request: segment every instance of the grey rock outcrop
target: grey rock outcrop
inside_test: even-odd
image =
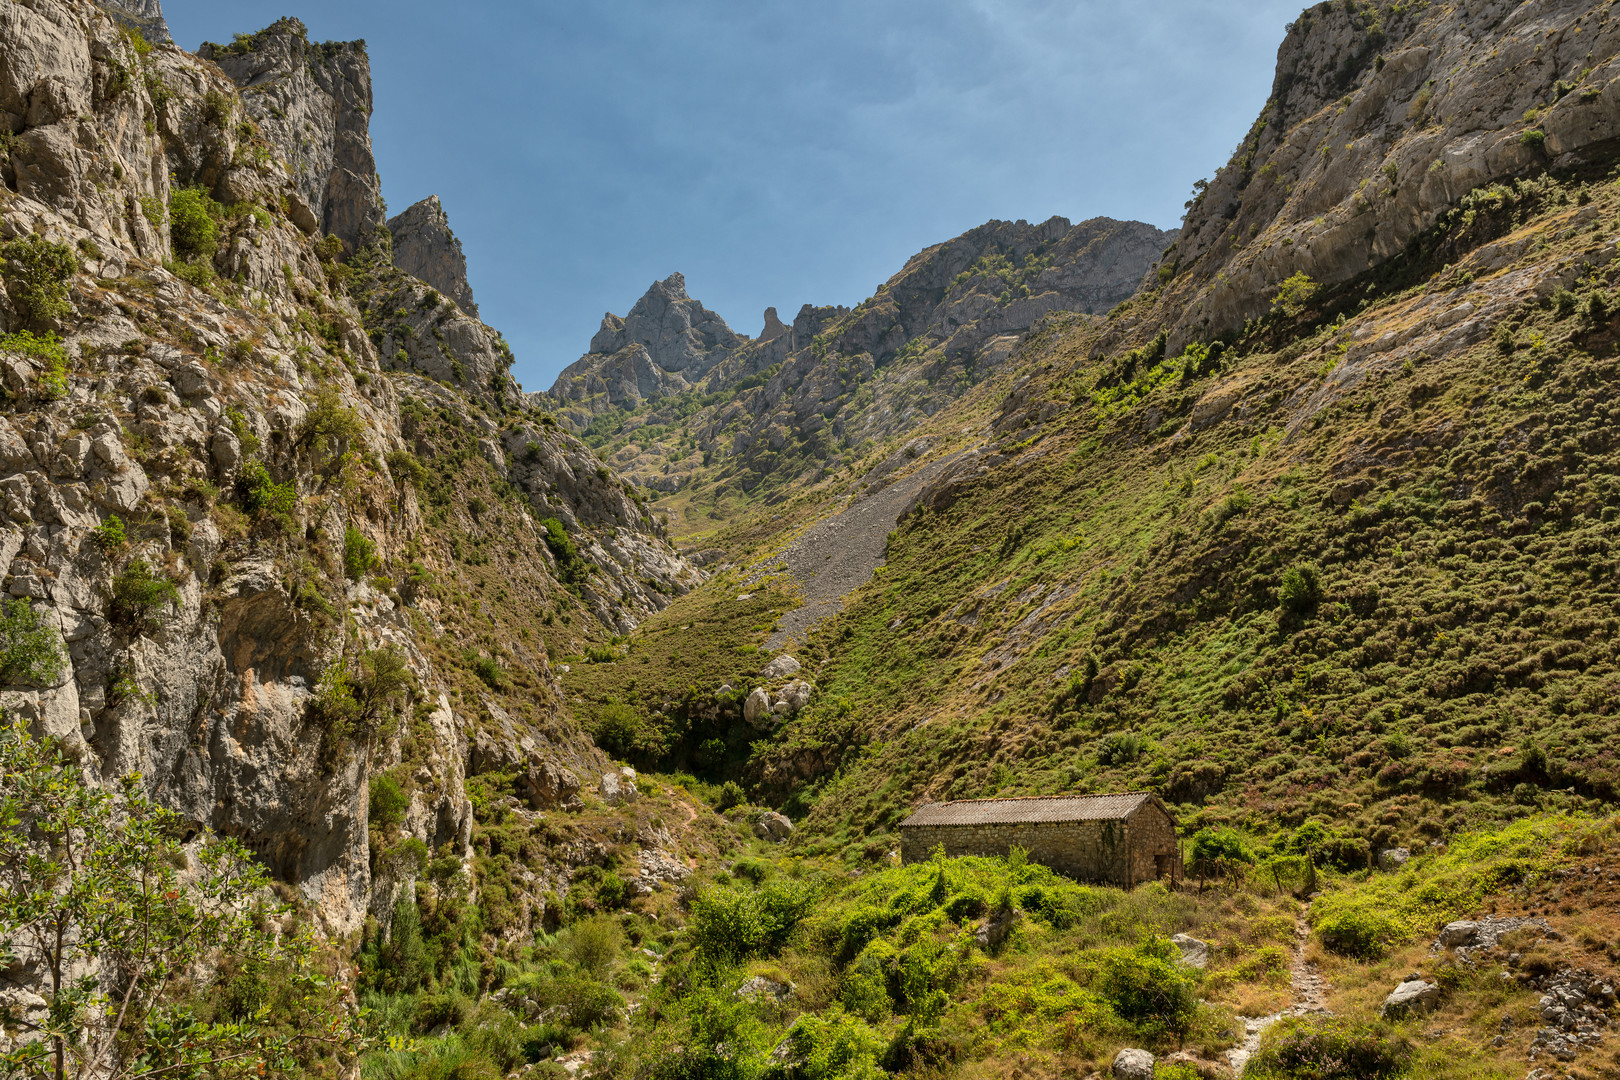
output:
[[[99,4],[124,25],[139,32],[152,44],[172,44],[172,38],[162,11],[160,0],[98,0]]]
[[[777,843],[785,841],[791,834],[793,830],[792,822],[785,815],[772,811],[766,811],[754,825],[754,833],[758,838]]]
[[[215,63],[241,88],[243,104],[269,142],[290,166],[298,191],[322,233],[336,235],[353,248],[386,217],[369,131],[373,102],[369,61],[364,41],[312,44],[302,21],[285,17],[263,30],[224,46],[205,43],[198,54]]]
[[[797,673],[801,667],[800,663],[793,657],[785,654],[775,658],[768,663],[760,673],[760,677],[767,682],[772,682],[786,678]]]
[[[1111,1075],[1118,1080],[1151,1080],[1154,1074],[1155,1058],[1150,1052],[1136,1048],[1126,1048],[1119,1051],[1111,1065]]]
[[[394,262],[397,267],[424,282],[452,300],[466,314],[478,320],[479,314],[467,276],[466,260],[460,242],[451,230],[447,216],[436,194],[417,203],[386,223],[391,234]]]
[[[550,394],[564,403],[583,403],[590,407],[623,407],[689,390],[718,363],[744,344],[746,339],[733,332],[724,319],[687,295],[684,275],[676,273],[652,285],[624,318],[608,313],[591,342],[590,352],[561,372]]]
[[[1011,932],[1023,920],[1023,913],[1015,908],[1009,908],[987,918],[975,933],[975,943],[982,949],[993,951],[999,949]]]
[[[1588,4],[1522,4],[1512,0],[1483,0],[1449,7],[1370,8],[1320,2],[1300,14],[1279,49],[1274,84],[1263,112],[1231,158],[1193,199],[1180,236],[1162,260],[1166,284],[1142,324],[1169,327],[1172,354],[1190,339],[1206,340],[1271,311],[1279,283],[1300,272],[1323,284],[1345,283],[1398,254],[1473,189],[1553,165],[1575,165],[1620,133],[1620,21]],[[1109,351],[1132,342],[1128,327],[1098,345]]]
[[[1206,967],[1210,958],[1212,947],[1209,943],[1185,934],[1177,934],[1172,937],[1172,942],[1179,951],[1178,962],[1190,967],[1201,969]]]
[[[762,687],[754,687],[744,701],[743,712],[745,722],[752,726],[757,728],[765,726],[770,720],[772,703],[770,697]]]
[[[1419,979],[1410,979],[1401,983],[1387,995],[1380,1009],[1380,1015],[1391,1019],[1431,1012],[1438,1007],[1443,992],[1439,986]]]

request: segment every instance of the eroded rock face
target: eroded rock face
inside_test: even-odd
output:
[[[388,220],[387,226],[392,236],[394,262],[397,267],[424,282],[452,300],[466,314],[478,320],[479,314],[467,276],[466,261],[460,242],[451,230],[447,216],[436,194],[415,204],[399,215]]]
[[[99,0],[100,5],[126,26],[139,31],[152,44],[171,44],[172,39],[162,11],[160,0]]]
[[[1279,283],[1299,272],[1328,285],[1350,280],[1392,256],[1474,188],[1552,165],[1570,165],[1620,131],[1620,23],[1609,10],[1582,4],[1521,4],[1511,0],[1389,10],[1322,3],[1307,9],[1291,27],[1280,49],[1271,97],[1243,144],[1196,198],[1177,243],[1164,257],[1165,275],[1172,278],[1144,325],[1169,325],[1171,349],[1225,332],[1271,310]]]
[[[264,142],[242,128],[243,96],[219,68],[168,45],[137,54],[111,13],[87,0],[36,0],[6,7],[0,20],[0,110],[17,139],[0,171],[10,191],[0,203],[0,237],[35,234],[81,253],[68,315],[51,325],[67,355],[66,390],[51,389],[40,357],[0,351],[0,593],[30,602],[71,663],[57,686],[0,686],[0,704],[62,742],[104,782],[139,772],[149,795],[188,823],[237,838],[305,899],[329,932],[350,934],[411,886],[413,871],[370,860],[368,784],[386,769],[405,797],[399,835],[466,857],[473,821],[463,782],[469,767],[515,765],[530,806],[563,809],[576,802],[582,776],[600,775],[609,765],[573,721],[543,649],[506,638],[507,662],[524,664],[533,679],[523,718],[507,714],[496,701],[453,699],[419,635],[446,633],[439,602],[405,580],[414,561],[425,582],[458,566],[422,511],[409,465],[413,416],[446,416],[456,461],[477,453],[514,494],[503,539],[541,602],[575,604],[536,525],[545,516],[564,521],[589,579],[578,585],[578,616],[624,632],[701,577],[671,549],[616,475],[513,392],[492,421],[484,397],[406,372],[386,372],[360,309],[327,277],[315,248],[308,192],[334,230],[357,236],[381,219],[364,127],[370,93],[359,46],[310,47],[296,25],[281,23],[234,52],[215,50],[261,100],[289,110],[279,137]],[[177,186],[198,184],[260,210],[227,221],[211,267],[243,294],[231,304],[164,269],[175,254],[159,213]],[[325,722],[311,700],[334,663],[386,647],[399,654],[416,689],[371,731],[346,732]],[[140,611],[113,603],[115,581],[140,566],[173,584],[174,595]],[[279,518],[258,513],[238,483],[253,463],[286,495]],[[375,546],[373,574],[345,574],[340,555],[351,530]],[[0,293],[0,332],[22,328],[21,313]],[[128,529],[122,546],[99,538],[115,514]],[[330,442],[310,419],[318,411],[344,430]],[[326,188],[306,185],[330,155]],[[278,138],[303,157],[284,162]]]
[[[225,47],[205,43],[198,55],[216,63],[242,90],[242,101],[262,132],[292,169],[297,188],[322,234],[334,234],[353,247],[386,217],[369,131],[372,97],[369,63],[364,41],[312,44],[301,21],[285,17],[266,29]]]
[[[625,321],[609,315],[587,355],[563,373],[548,395],[561,420],[577,432],[602,413],[677,394],[736,391],[733,397],[693,414],[683,411],[678,420],[699,446],[673,456],[667,446],[629,437],[639,425],[675,423],[675,412],[654,411],[625,421],[626,446],[609,460],[638,483],[662,492],[677,492],[717,456],[740,458],[739,482],[750,491],[770,473],[794,475],[836,466],[834,445],[888,437],[906,430],[1007,365],[1030,330],[1046,318],[1106,311],[1130,295],[1176,234],[1142,223],[1099,218],[1075,224],[1056,217],[1042,224],[994,221],[920,253],[859,308],[803,306],[789,327],[768,310],[760,339],[750,341],[689,330],[687,324],[711,315],[692,301],[693,314],[674,299],[676,277],[655,286]]]

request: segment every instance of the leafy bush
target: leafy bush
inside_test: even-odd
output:
[[[724,965],[779,949],[810,909],[815,897],[813,889],[801,882],[781,877],[758,889],[709,888],[693,901],[689,935],[699,956],[711,964]]]
[[[401,823],[409,801],[397,780],[387,773],[381,773],[372,779],[369,786],[369,821],[371,825],[387,831]]]
[[[1357,1023],[1337,1018],[1288,1019],[1279,1020],[1263,1036],[1260,1048],[1248,1065],[1244,1076],[1259,1078],[1310,1078],[1314,1080],[1372,1080],[1404,1074],[1412,1060],[1412,1050],[1407,1038],[1386,1023]]]
[[[504,689],[506,682],[505,671],[496,659],[484,656],[472,650],[468,650],[463,656],[470,670],[482,681],[492,689],[499,690]]]
[[[66,350],[53,332],[37,336],[25,330],[0,335],[0,350],[26,355],[42,362],[44,369],[36,380],[36,393],[45,400],[58,400],[65,396],[69,388],[68,380],[69,360]]]
[[[176,255],[188,263],[198,259],[211,262],[218,244],[218,223],[224,219],[223,207],[201,188],[182,188],[172,194],[169,207],[171,244]]]
[[[1286,610],[1295,614],[1304,614],[1317,604],[1321,594],[1319,570],[1313,565],[1304,564],[1289,569],[1284,573],[1278,592],[1279,603]]]
[[[556,979],[539,987],[534,995],[543,1007],[558,1009],[569,1026],[578,1030],[587,1030],[596,1025],[611,1021],[621,1014],[624,1007],[624,999],[611,988],[591,979],[576,976]]]
[[[318,392],[315,403],[306,414],[298,429],[298,442],[310,446],[329,461],[340,456],[363,437],[364,424],[356,411],[344,405],[336,391],[328,387]]]
[[[562,938],[560,946],[563,955],[583,973],[598,981],[604,980],[614,961],[620,956],[623,945],[623,934],[617,922],[608,916],[596,916],[579,921],[569,927]]]
[[[1383,956],[1396,936],[1397,928],[1391,920],[1380,912],[1364,908],[1346,908],[1319,921],[1317,929],[1324,946],[1335,953],[1362,960],[1372,960]]]
[[[114,620],[139,633],[152,633],[161,627],[163,614],[168,603],[180,601],[178,589],[170,579],[154,572],[144,560],[136,560],[113,580],[111,614]]]
[[[105,522],[91,530],[91,539],[104,553],[109,555],[121,550],[127,545],[127,538],[125,525],[121,518],[116,515],[110,515]]]
[[[248,512],[276,525],[284,532],[291,533],[297,530],[295,516],[300,502],[293,482],[276,483],[263,463],[257,460],[249,460],[241,469],[238,480],[243,508]]]
[[[352,526],[346,526],[344,538],[343,563],[345,574],[352,581],[361,581],[378,563],[376,544]]]
[[[420,490],[425,486],[429,475],[427,470],[413,453],[403,450],[389,452],[386,458],[386,464],[397,482],[407,482]]]
[[[746,802],[746,794],[740,785],[734,780],[726,780],[718,790],[715,803],[716,809],[723,812]]]
[[[557,563],[559,580],[566,585],[578,585],[589,578],[589,566],[581,556],[561,521],[553,516],[540,521],[544,541]]]
[[[1182,1035],[1189,1029],[1197,1009],[1196,981],[1189,970],[1177,962],[1177,949],[1168,938],[1153,937],[1132,948],[1114,948],[1104,954],[1097,981],[1097,989],[1118,1015],[1147,1033]]]
[[[1135,761],[1140,755],[1143,747],[1143,739],[1133,732],[1113,732],[1099,741],[1097,752],[1097,760],[1100,765],[1109,766],[1124,764]]]
[[[1304,272],[1297,272],[1279,285],[1273,308],[1274,312],[1291,319],[1300,315],[1319,290],[1319,285]]]
[[[6,243],[0,250],[5,262],[3,274],[8,295],[23,319],[36,325],[65,319],[72,311],[68,284],[80,268],[71,248],[64,244],[50,242],[39,236],[30,235]]]
[[[28,683],[40,686],[54,686],[61,680],[67,662],[59,644],[57,634],[43,624],[27,599],[17,598],[0,605],[0,686]]]
[[[1201,859],[1218,859],[1234,862],[1252,863],[1256,860],[1253,852],[1249,850],[1242,837],[1234,830],[1227,828],[1207,828],[1197,831],[1192,840],[1191,857],[1195,862]]]

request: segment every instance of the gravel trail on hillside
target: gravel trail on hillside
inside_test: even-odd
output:
[[[866,582],[883,562],[887,538],[910,500],[953,459],[955,455],[931,463],[853,502],[847,509],[812,526],[779,555],[770,560],[771,565],[786,564],[789,574],[799,583],[805,604],[785,614],[778,622],[766,646],[771,650],[779,649],[790,640],[801,640],[810,626],[841,609],[843,599]]]

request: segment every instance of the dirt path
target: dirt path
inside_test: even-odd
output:
[[[1294,947],[1291,955],[1290,976],[1294,1002],[1290,1007],[1272,1015],[1256,1018],[1242,1018],[1245,1023],[1245,1039],[1239,1046],[1226,1052],[1227,1061],[1235,1075],[1241,1076],[1248,1061],[1258,1050],[1265,1030],[1282,1018],[1314,1014],[1327,1015],[1326,1000],[1329,986],[1316,967],[1305,958],[1305,948],[1309,938],[1309,927],[1303,915],[1296,922]]]
[[[883,564],[888,534],[896,527],[900,514],[920,489],[936,476],[952,458],[948,457],[929,464],[871,494],[858,499],[842,512],[817,523],[769,562],[774,565],[786,562],[789,574],[799,583],[805,604],[781,617],[766,645],[774,651],[790,640],[800,639],[815,622],[839,611],[844,598],[871,578],[877,567]]]

